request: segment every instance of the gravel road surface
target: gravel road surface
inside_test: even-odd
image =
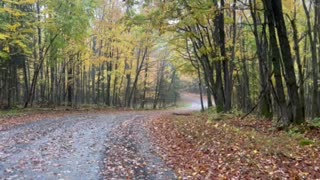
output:
[[[65,117],[50,119],[45,119],[31,123],[17,126],[4,131],[0,131],[0,179],[64,179],[68,180],[105,179],[176,179],[174,173],[154,152],[154,148],[148,137],[148,130],[144,126],[145,122],[157,117],[161,116],[161,113],[173,113],[168,111],[152,112],[138,112],[108,113],[92,113],[72,115]],[[199,109],[199,103],[195,102],[192,106],[192,110]]]
[[[1,179],[87,179],[105,179],[102,174],[104,166],[103,160],[107,158],[105,153],[109,146],[113,145],[114,141],[110,141],[110,139],[115,140],[113,136],[123,122],[135,124],[135,121],[140,121],[148,116],[133,112],[113,115],[107,114],[102,114],[96,115],[92,114],[71,116],[62,118],[42,120],[29,124],[20,126],[6,131],[0,132],[0,175]],[[139,144],[134,145],[138,147],[152,146],[146,141],[140,141]],[[118,139],[124,142],[126,139]]]

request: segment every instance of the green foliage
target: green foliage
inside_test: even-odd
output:
[[[297,140],[298,142],[299,140],[299,145],[302,146],[307,146],[311,145],[315,143],[314,141],[309,139],[306,136],[305,138],[305,133],[309,131],[309,129],[304,128],[306,127],[298,126],[294,126],[296,127],[292,127],[288,130],[287,134],[291,137]]]
[[[221,121],[229,120],[235,118],[239,116],[238,114],[231,112],[233,113],[219,113],[219,111],[215,108],[211,109],[210,109],[205,112],[206,115],[207,113],[208,118],[208,122]]]
[[[308,139],[304,139],[300,141],[300,145],[303,146],[308,146],[314,144],[314,141],[312,141]]]
[[[32,35],[32,30],[33,26],[31,22],[32,22],[32,5],[35,1],[31,0],[28,1],[5,1],[3,5],[4,6],[0,6],[0,20],[1,24],[0,29],[0,60],[9,60],[11,55],[18,53],[25,54],[27,55],[31,53],[31,48],[29,47],[30,39]]]
[[[296,126],[297,127],[293,127],[288,130],[288,135],[291,137],[300,138],[298,139],[303,139],[304,137],[303,132],[301,130],[301,128],[300,128]]]
[[[10,57],[8,53],[4,51],[0,51],[0,59],[7,60],[10,58]],[[0,60],[0,62],[1,62],[1,61]]]
[[[310,121],[310,125],[317,128],[320,128],[320,117],[318,117]]]
[[[0,110],[0,118],[8,118],[12,117],[25,115],[26,112],[24,110],[17,108],[13,108],[9,110]]]

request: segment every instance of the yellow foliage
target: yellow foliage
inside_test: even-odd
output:
[[[10,52],[9,47],[10,46],[5,46],[3,49],[3,51],[9,53]]]
[[[9,36],[5,34],[1,33],[0,34],[0,40],[7,40],[5,39],[9,38]]]
[[[26,14],[22,12],[11,8],[6,7],[2,7],[1,9],[0,7],[0,13],[6,13],[11,15],[12,16],[17,17],[21,17],[25,15]]]
[[[20,23],[15,23],[17,24],[9,25],[8,26],[9,31],[12,31],[13,32],[17,31],[18,28],[22,26],[21,25]]]
[[[296,0],[283,0],[282,2],[283,4],[283,8],[285,13],[290,13],[290,14],[294,11],[295,1]]]
[[[20,3],[23,4],[32,4],[36,3],[37,0],[21,0]]]

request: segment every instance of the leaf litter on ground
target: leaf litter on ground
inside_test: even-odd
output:
[[[208,121],[208,115],[203,115],[196,114],[187,117],[183,116],[164,116],[149,123],[149,127],[155,143],[159,148],[158,152],[167,163],[172,167],[181,179],[212,179],[239,178],[280,179],[320,179],[320,154],[319,141],[315,140],[306,145],[301,144],[301,137],[297,138],[290,136],[287,132],[281,131],[276,131],[272,126],[272,122],[264,120],[258,120],[253,118],[243,120],[235,117],[230,119],[217,121]]]

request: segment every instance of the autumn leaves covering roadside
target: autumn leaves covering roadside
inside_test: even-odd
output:
[[[149,125],[152,134],[156,145],[161,148],[158,152],[162,157],[175,171],[180,179],[222,179],[239,178],[244,179],[248,178],[271,179],[276,178],[285,179],[287,178],[292,179],[296,178],[301,179],[313,179],[320,178],[320,128],[315,126],[310,126],[310,128],[294,127],[287,132],[276,130],[270,121],[260,120],[250,117],[244,120],[237,117],[229,115],[221,116],[208,113],[200,114],[197,113],[190,116],[179,116],[171,115],[152,121]]]

